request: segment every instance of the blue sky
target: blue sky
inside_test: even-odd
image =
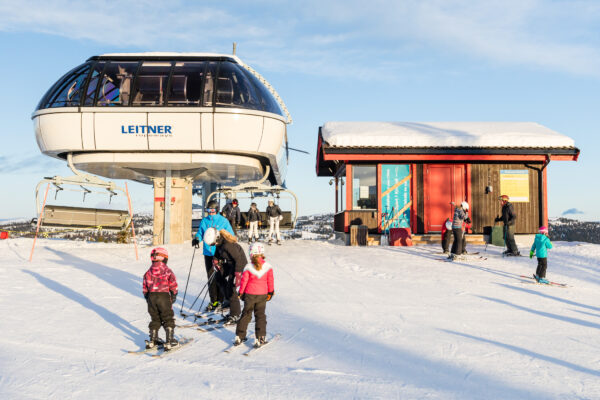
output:
[[[93,55],[111,52],[167,51],[231,52],[232,42],[238,42],[238,56],[259,71],[279,91],[295,121],[288,129],[290,146],[310,151],[310,156],[292,153],[286,184],[300,196],[300,214],[334,211],[334,194],[327,178],[316,178],[314,171],[317,130],[325,121],[534,121],[573,138],[582,152],[578,162],[552,162],[549,167],[549,205],[551,217],[570,210],[569,216],[587,220],[600,220],[599,185],[592,179],[600,168],[599,136],[600,116],[600,1],[464,1],[460,0],[370,1],[201,1],[106,1],[84,2],[48,0],[19,2],[0,0],[0,73],[3,91],[0,101],[0,178],[4,186],[0,196],[0,219],[35,216],[34,187],[43,176],[69,173],[64,163],[42,155],[36,145],[30,116],[41,96],[65,72]],[[152,187],[129,182],[136,210],[151,211]]]

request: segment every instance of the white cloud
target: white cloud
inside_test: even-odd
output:
[[[365,0],[284,2],[271,1],[187,2],[183,1],[161,2],[108,1],[80,2],[61,0],[31,1],[26,4],[0,0],[0,31],[38,32],[91,41],[121,48],[133,47],[146,50],[199,51],[229,51],[232,41],[240,42],[240,52],[258,60],[258,66],[280,70],[291,70],[320,75],[360,74],[370,68],[380,69],[403,68],[424,54],[438,54],[456,59],[467,58],[501,65],[518,65],[584,75],[600,76],[600,47],[596,28],[600,19],[600,4],[587,1],[497,0],[480,1],[464,0],[409,0],[401,1]]]

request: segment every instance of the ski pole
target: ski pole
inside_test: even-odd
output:
[[[214,271],[209,277],[206,284],[201,288],[200,292],[190,307],[190,310],[191,312],[195,304],[205,290],[210,284],[212,281],[214,275]]]
[[[193,255],[192,258],[189,270],[185,288],[184,293],[183,299],[181,305],[180,311],[180,315],[184,314],[182,312],[186,296],[190,277],[194,259],[195,255],[196,247],[194,247]]]
[[[218,270],[213,267],[213,272],[210,279],[209,278],[209,282],[207,282],[207,289],[205,293],[199,308],[197,312],[201,312],[203,306],[207,296],[209,293],[210,289],[210,285],[215,278],[216,278],[216,274]]]

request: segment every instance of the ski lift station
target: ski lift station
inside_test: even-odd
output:
[[[336,183],[334,230],[344,237],[352,225],[366,225],[370,233],[379,234],[395,227],[408,229],[413,235],[413,243],[430,240],[430,232],[437,240],[446,218],[452,217],[453,205],[465,201],[469,202],[472,225],[470,232],[479,236],[489,235],[496,216],[500,214],[499,195],[507,194],[514,205],[517,216],[516,233],[525,234],[537,233],[539,226],[548,224],[547,165],[552,161],[578,160],[579,152],[572,139],[536,123],[479,122],[418,123],[414,122],[327,122],[319,129],[316,168],[317,176],[331,177],[330,184]]]
[[[228,193],[235,193],[237,187],[247,191],[276,192],[285,191],[284,183],[288,159],[287,128],[291,118],[283,102],[271,85],[254,70],[234,55],[195,53],[136,53],[132,54],[107,54],[93,57],[68,72],[53,85],[42,98],[32,116],[37,142],[42,153],[68,162],[75,175],[69,178],[54,177],[44,180],[59,187],[68,184],[88,190],[87,186],[96,186],[115,194],[115,185],[96,176],[114,179],[128,179],[154,185],[154,243],[180,243],[190,239],[192,214],[192,185],[200,183],[209,188],[204,199],[219,185],[230,189]]]

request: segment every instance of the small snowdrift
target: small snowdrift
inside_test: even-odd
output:
[[[333,242],[289,241],[282,246],[267,247],[267,257],[275,267],[276,294],[267,307],[269,333],[282,333],[280,340],[248,358],[239,352],[223,353],[234,337],[233,327],[204,333],[189,329],[177,329],[176,335],[194,338],[195,342],[180,351],[160,359],[126,353],[142,346],[149,320],[141,290],[141,278],[148,266],[149,248],[141,249],[141,261],[135,261],[133,249],[127,246],[40,239],[32,262],[28,263],[31,239],[13,239],[0,242],[3,260],[0,270],[4,283],[0,304],[2,338],[0,342],[0,398],[87,399],[123,398],[340,399],[358,398],[403,399],[589,399],[600,398],[600,245],[558,242],[549,254],[548,279],[570,285],[566,288],[544,286],[524,277],[535,272],[535,258],[500,258],[500,248],[469,247],[481,254],[463,262],[445,262],[436,245],[410,248],[346,247]],[[171,267],[178,278],[181,292],[174,309],[179,312],[193,250],[187,245],[168,246]],[[197,250],[185,305],[189,306],[206,280],[203,259]]]

